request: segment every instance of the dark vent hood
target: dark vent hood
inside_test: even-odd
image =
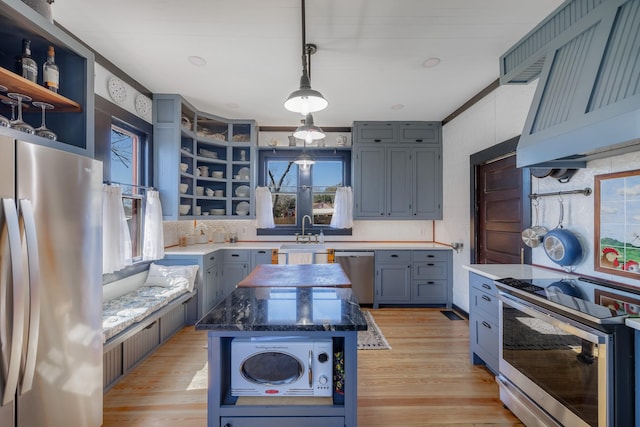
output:
[[[536,92],[517,149],[517,166],[582,167],[586,161],[640,150],[640,0],[568,0],[563,4],[500,58],[501,84],[526,84],[539,77]]]

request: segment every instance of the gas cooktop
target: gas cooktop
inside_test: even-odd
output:
[[[566,315],[577,320],[582,320],[598,324],[623,324],[625,318],[629,316],[623,311],[617,311],[587,300],[578,286],[576,280],[568,279],[524,279],[504,278],[495,281],[500,291],[516,296],[555,312]]]

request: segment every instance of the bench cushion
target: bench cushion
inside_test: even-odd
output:
[[[195,280],[195,272],[191,269],[184,269],[191,266],[175,266],[180,268],[166,270],[156,275],[139,288],[126,294],[103,303],[103,343],[134,324],[142,321],[149,315],[167,305],[182,294],[189,292],[193,289],[193,280]],[[163,280],[159,278],[164,277],[168,280]],[[161,269],[156,269],[157,273]]]

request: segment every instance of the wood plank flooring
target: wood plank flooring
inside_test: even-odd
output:
[[[374,319],[391,345],[392,350],[370,350],[358,352],[358,427],[398,426],[521,426],[518,420],[502,406],[498,396],[498,388],[492,374],[482,367],[470,365],[468,324],[466,320],[451,321],[436,309],[412,308],[372,310]],[[206,333],[195,331],[193,327],[186,327],[109,391],[104,398],[104,426],[206,427],[206,392],[207,382],[206,349]]]

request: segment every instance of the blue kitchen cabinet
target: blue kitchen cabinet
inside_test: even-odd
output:
[[[225,297],[231,293],[236,288],[237,284],[249,274],[251,257],[251,250],[231,249],[225,249],[224,251],[222,268],[221,273],[221,284]]]
[[[224,219],[251,218],[255,216],[254,192],[256,148],[256,135],[255,122],[251,120],[229,120],[199,111],[178,94],[154,94],[153,101],[154,148],[154,182],[160,191],[164,219]],[[181,164],[186,166],[186,170],[181,169]]]
[[[390,141],[386,137],[377,139],[369,138],[376,129],[388,129],[380,123],[374,126],[369,122],[354,122],[354,157],[354,219],[442,219],[442,166],[441,127],[439,123],[425,122],[413,122],[405,123],[389,122],[385,124],[392,128],[396,140]],[[358,138],[365,134],[367,138]]]
[[[57,134],[57,142],[48,139],[0,126],[0,135],[7,135],[13,138],[70,152],[80,155],[93,158],[95,153],[94,147],[95,133],[94,112],[95,108],[94,73],[94,54],[85,46],[73,37],[44,18],[24,2],[17,0],[0,0],[0,80],[0,84],[8,88],[7,92],[17,92],[31,97],[33,101],[43,101],[54,106],[54,110],[48,110],[46,114],[46,126]],[[15,57],[22,52],[22,39],[30,39],[32,56],[41,68],[50,45],[55,47],[55,60],[60,69],[59,93],[54,93],[38,83],[34,84],[13,72],[15,68]],[[25,108],[23,114],[24,121],[36,128],[41,124],[41,109]],[[0,114],[10,117],[10,108],[0,103]]]
[[[499,332],[498,325],[499,307],[497,293],[497,289],[494,284],[493,280],[475,273],[469,273],[469,277],[470,289],[469,294],[470,300],[469,305],[470,309],[469,313],[470,343],[470,356],[473,364],[483,364],[495,374],[498,374],[499,340]]]

